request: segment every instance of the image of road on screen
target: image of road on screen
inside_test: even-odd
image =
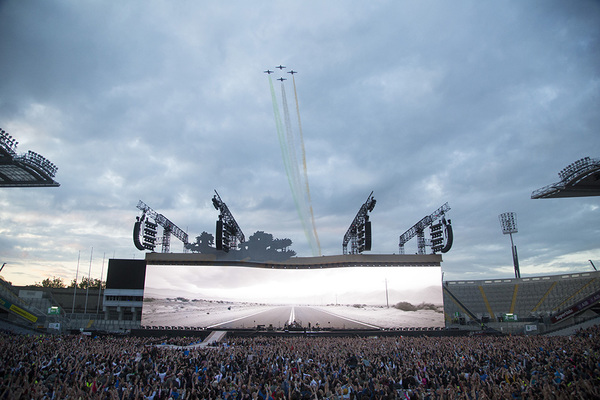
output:
[[[247,329],[261,326],[283,329],[293,326],[315,329],[362,329],[426,327],[444,327],[441,267],[354,267],[311,269],[276,269],[224,266],[169,266],[147,265],[141,324],[147,326],[173,326],[230,329]]]

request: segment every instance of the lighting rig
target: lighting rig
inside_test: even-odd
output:
[[[140,200],[136,207],[142,211],[142,216],[138,217],[134,225],[133,238],[135,246],[141,251],[146,250],[154,251],[157,239],[157,228],[159,224],[163,228],[162,247],[162,253],[170,253],[170,238],[171,234],[184,243],[184,253],[186,251],[185,247],[188,243],[188,234],[182,230],[164,216],[158,213]],[[154,222],[149,221],[150,217]],[[143,241],[140,241],[141,234]]]
[[[18,142],[7,132],[1,129],[0,130],[0,148],[1,148],[7,153],[12,156],[16,156],[16,148],[18,144]]]
[[[373,211],[376,201],[372,196],[373,192],[371,192],[366,201],[361,207],[344,236],[342,245],[343,247],[343,254],[348,254],[348,242],[351,245],[350,254],[359,254],[365,251],[370,251],[372,242],[371,228],[371,224],[367,213]]]
[[[425,247],[430,245],[434,254],[439,251],[445,253],[450,250],[453,242],[453,233],[450,219],[446,220],[445,215],[450,209],[447,202],[431,214],[423,218],[399,237],[399,250],[400,254],[404,254],[404,244],[417,235],[417,240],[418,254],[426,254]],[[424,236],[424,232],[427,227],[430,227],[431,242],[427,243]]]
[[[216,225],[216,238],[215,242],[217,250],[221,250],[227,253],[231,248],[236,249],[239,244],[245,241],[245,236],[225,203],[221,199],[217,191],[215,189],[215,195],[212,199],[213,205],[220,213]]]
[[[36,167],[42,169],[47,175],[51,177],[55,177],[58,168],[51,162],[41,155],[30,150],[26,154],[15,157],[15,160],[35,168]]]
[[[560,181],[536,190],[531,195],[531,199],[554,198],[596,196],[600,196],[600,159],[593,159],[589,157],[585,157],[569,165],[559,172]]]
[[[579,176],[582,172],[586,172],[590,169],[594,167],[598,168],[598,160],[593,160],[589,157],[585,157],[580,159],[564,168],[558,174],[561,179],[561,181],[566,182],[570,181]]]

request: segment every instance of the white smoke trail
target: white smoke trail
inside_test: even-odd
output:
[[[281,88],[281,99],[283,114],[283,124],[271,76],[269,74],[269,82],[271,93],[276,127],[285,169],[293,199],[306,237],[311,249],[313,256],[320,256],[321,252],[320,243],[318,239],[310,196],[306,160],[296,87],[294,78],[294,94],[298,119],[299,135],[295,135],[290,116],[285,87],[282,79]],[[300,173],[300,168],[303,168],[303,174]],[[301,155],[297,154],[300,147]],[[299,158],[302,160],[302,166],[300,165]]]
[[[286,136],[292,174],[293,190],[292,188],[293,196],[298,206],[297,208],[302,226],[312,251],[313,255],[318,255],[315,245],[315,241],[310,229],[308,206],[305,196],[303,194],[303,186],[301,182],[297,153],[288,105],[287,100],[287,96],[285,91],[285,87],[282,80],[281,86],[282,90],[282,103],[286,132]]]
[[[306,190],[307,202],[309,210],[314,237],[318,251],[317,255],[319,256],[322,254],[321,250],[320,243],[317,232],[316,227],[312,205],[308,178],[306,158],[306,153],[303,138],[303,133],[300,115],[298,98],[297,93],[295,79],[294,74],[292,74],[293,85],[294,89],[294,95],[296,104],[296,108],[298,121],[299,133],[299,137],[301,148],[301,154],[303,167],[304,181]]]

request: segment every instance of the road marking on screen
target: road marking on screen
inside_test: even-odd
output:
[[[291,309],[290,316],[288,321],[288,325],[291,325],[295,320],[295,310],[293,306]]]
[[[356,320],[339,315],[325,310],[321,308],[320,311],[324,312],[325,313],[351,322],[356,323],[367,326],[368,327],[376,329],[381,329],[381,327],[374,325],[368,324],[364,322],[357,320]]]
[[[265,310],[263,310],[252,314],[243,316],[238,318],[212,325],[207,327],[208,328],[212,328],[231,323],[242,319],[251,317],[258,314],[265,312]]]

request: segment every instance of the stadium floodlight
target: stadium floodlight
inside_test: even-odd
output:
[[[532,192],[531,197],[533,199],[558,198],[577,197],[596,196],[600,196],[600,182],[598,175],[600,171],[600,159],[593,159],[589,157],[585,157],[569,165],[559,172],[560,181],[551,184],[536,190]]]
[[[18,144],[18,142],[7,132],[1,129],[0,130],[0,148],[4,149],[7,153],[13,156],[17,154],[15,152]]]
[[[0,163],[2,166],[2,176],[0,180],[0,187],[56,187],[61,185],[53,180],[56,174],[58,168],[51,162],[39,154],[32,151],[18,155],[16,151],[18,143],[14,137],[4,130],[0,128]]]
[[[44,171],[48,176],[53,177],[55,176],[58,168],[51,162],[44,157],[37,153],[30,150],[24,155],[16,157],[17,159],[25,164],[32,166],[36,166]]]
[[[518,232],[516,214],[513,212],[506,212],[499,215],[499,219],[502,227],[503,234],[510,234]]]
[[[520,272],[518,260],[517,250],[515,245],[513,241],[512,234],[518,232],[517,225],[517,220],[515,212],[506,212],[499,215],[499,218],[503,234],[509,234],[511,241],[511,247],[513,259],[513,263],[515,272],[515,277],[520,279]]]

